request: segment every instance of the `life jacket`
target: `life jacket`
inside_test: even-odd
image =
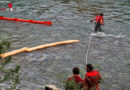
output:
[[[71,76],[73,77],[69,77],[68,80],[69,81],[70,81],[74,79],[75,82],[78,83],[83,83],[85,81],[79,76]]]
[[[84,80],[79,76],[73,76],[71,77],[70,77],[67,79],[66,90],[74,90],[74,87],[78,88],[76,90],[79,88],[83,88]]]
[[[96,18],[95,18],[97,23],[103,24],[104,22],[103,21],[103,17],[101,16],[96,16]]]
[[[96,16],[95,18],[97,23],[100,16]]]
[[[98,85],[101,78],[101,77],[98,71],[96,70],[91,71],[93,72],[87,72],[85,76],[85,85],[87,85],[88,89],[86,90],[90,90],[92,88],[96,88],[93,90],[99,90],[99,85]]]

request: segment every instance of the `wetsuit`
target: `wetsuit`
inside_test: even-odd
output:
[[[92,90],[90,89],[99,90],[99,82],[101,79],[101,75],[100,77],[99,71],[95,70],[94,70],[90,72],[88,72],[86,73],[85,78],[85,86],[88,88],[85,90]]]
[[[79,75],[75,75],[73,76],[68,78],[67,80],[66,89],[64,90],[73,90],[75,86],[76,87],[77,86],[79,88],[83,88],[84,81]],[[77,89],[76,88],[76,90],[77,90]]]
[[[94,33],[95,32],[102,32],[101,26],[104,22],[103,21],[103,17],[101,16],[96,16],[95,21],[96,19],[96,24]]]

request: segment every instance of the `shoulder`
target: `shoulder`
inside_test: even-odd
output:
[[[94,70],[90,72],[87,72],[85,76],[94,76],[100,73],[99,72],[98,70]]]
[[[102,15],[101,17],[100,15],[100,19],[103,19]]]
[[[80,81],[84,81],[80,76],[78,77]]]
[[[67,81],[73,80],[71,79],[74,77],[71,76],[69,77],[68,77]]]

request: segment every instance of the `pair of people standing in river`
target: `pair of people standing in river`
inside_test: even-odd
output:
[[[102,32],[101,25],[105,26],[104,25],[103,17],[104,15],[102,13],[98,15],[96,17],[90,21],[91,22],[92,22],[96,20],[96,24],[94,32]]]
[[[86,66],[86,70],[85,79],[83,80],[80,76],[80,69],[78,67],[74,67],[72,71],[72,73],[73,75],[67,79],[66,88],[66,90],[99,90],[99,83],[101,79],[101,78],[100,74],[98,70],[93,70],[93,68],[92,64],[87,64]]]

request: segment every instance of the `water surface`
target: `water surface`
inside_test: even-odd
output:
[[[75,39],[80,40],[80,43],[71,44],[54,47],[36,51],[29,53],[24,53],[13,56],[13,62],[21,65],[22,68],[21,71],[22,74],[20,76],[21,82],[18,87],[22,90],[38,90],[39,88],[44,89],[45,84],[53,84],[59,87],[61,87],[60,83],[55,75],[55,74],[63,72],[65,73],[69,72],[71,74],[72,67],[79,66],[85,73],[85,67],[86,59],[85,59],[89,38],[94,28],[94,22],[92,25],[89,21],[98,13],[104,13],[104,19],[105,25],[103,28],[105,35],[98,36],[93,36],[91,46],[89,52],[88,59],[88,63],[96,64],[99,70],[104,81],[101,85],[101,90],[119,90],[130,89],[130,40],[130,0],[111,0],[113,1],[107,0],[73,0],[75,1],[69,0],[37,0],[39,1],[33,0],[21,0],[23,1],[16,0],[13,4],[17,10],[13,12],[4,11],[0,11],[0,16],[12,17],[26,19],[31,19],[44,21],[45,20],[50,20],[54,23],[51,27],[39,24],[34,24],[21,22],[17,22],[1,20],[0,23],[0,36],[8,38],[11,43],[11,47],[9,51],[12,50],[21,48],[26,46],[30,47],[48,43],[66,40]]]

